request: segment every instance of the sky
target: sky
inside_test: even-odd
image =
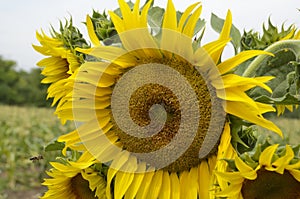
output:
[[[29,70],[36,67],[36,63],[44,57],[33,50],[32,44],[39,44],[35,37],[35,32],[43,29],[48,34],[51,24],[58,29],[59,21],[72,16],[73,22],[80,30],[84,34],[86,39],[88,39],[85,26],[82,22],[85,20],[87,14],[91,14],[93,9],[98,11],[109,10],[113,10],[118,7],[117,0],[23,0],[10,0],[8,1],[0,0],[0,55],[5,59],[16,60],[18,69]],[[300,7],[300,0],[254,0],[250,1],[242,0],[202,0],[203,10],[201,15],[207,22],[207,30],[203,39],[209,41],[217,38],[217,34],[209,28],[209,24],[211,13],[214,13],[220,17],[225,18],[228,9],[232,10],[233,18],[233,23],[240,31],[253,29],[262,32],[262,23],[267,21],[270,16],[272,22],[278,26],[285,22],[286,26],[293,24],[300,29],[300,12],[296,9]],[[197,0],[173,0],[177,10],[183,11],[190,4],[197,2]],[[155,0],[155,4],[165,8],[168,0]]]

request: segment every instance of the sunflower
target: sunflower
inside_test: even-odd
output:
[[[266,147],[257,158],[247,155],[248,158],[244,160],[236,155],[234,161],[235,168],[233,169],[229,168],[224,172],[217,171],[216,174],[218,177],[219,181],[225,181],[225,187],[221,187],[221,192],[218,193],[217,196],[232,198],[237,199],[242,198],[246,199],[251,198],[278,199],[282,198],[291,199],[295,199],[300,198],[300,164],[299,157],[296,155],[299,153],[297,149],[287,145],[283,147],[277,144]],[[259,154],[259,150],[257,150],[255,154]],[[298,153],[295,155],[294,151]]]
[[[104,176],[100,175],[99,172],[91,168],[91,164],[92,165],[96,163],[91,155],[87,151],[75,162],[69,161],[65,164],[60,163],[56,162],[52,162],[53,169],[46,173],[52,178],[44,180],[43,185],[48,186],[48,191],[41,198],[45,199],[48,198],[54,199],[55,198],[61,199],[62,198],[87,199],[92,198],[105,199],[106,197],[105,191],[106,183]]]
[[[70,78],[80,66],[83,62],[83,55],[75,51],[74,48],[79,47],[88,47],[87,42],[83,39],[81,34],[77,28],[72,25],[72,20],[69,21],[71,22],[67,22],[63,28],[61,23],[60,32],[57,32],[53,29],[51,33],[51,37],[47,36],[44,32],[40,33],[36,32],[36,37],[42,46],[32,45],[35,50],[43,55],[48,56],[40,61],[36,64],[44,70],[40,73],[46,77],[40,83],[50,84],[47,91],[48,93],[47,98],[53,98],[52,107],[56,104],[62,99],[64,98],[63,102],[68,99],[67,95],[72,91],[72,83],[70,86]]]
[[[246,78],[230,73],[232,69],[241,63],[257,55],[270,53],[256,50],[243,52],[223,62],[219,60],[224,48],[229,41],[232,17],[229,10],[222,30],[218,39],[201,47],[194,49],[193,40],[194,30],[202,8],[200,4],[196,3],[188,7],[178,21],[175,8],[171,0],[169,0],[163,19],[161,34],[154,36],[150,34],[147,22],[147,16],[151,1],[146,4],[140,12],[138,0],[132,10],[124,1],[119,0],[122,19],[113,12],[109,13],[122,42],[113,46],[103,46],[89,28],[89,34],[96,46],[90,49],[78,49],[78,51],[95,57],[98,61],[84,63],[77,72],[71,100],[63,104],[57,111],[66,119],[80,122],[80,126],[74,131],[69,134],[61,136],[58,140],[66,143],[66,147],[75,147],[82,144],[100,161],[109,165],[106,192],[108,198],[143,198],[147,197],[152,198],[209,198],[211,185],[214,181],[213,170],[216,164],[216,155],[217,149],[224,151],[230,140],[230,128],[226,118],[226,114],[231,114],[243,119],[271,130],[281,135],[280,129],[271,122],[264,118],[262,114],[275,110],[272,106],[253,101],[245,92],[250,89],[259,86],[271,92],[270,88],[265,85],[272,77],[264,77]],[[222,133],[221,144],[217,147]],[[114,190],[113,197],[110,193]]]
[[[64,86],[67,82],[67,78],[71,76],[74,72],[81,64],[79,60],[70,50],[65,48],[63,41],[56,38],[48,37],[43,31],[40,35],[37,31],[36,36],[42,46],[33,45],[33,48],[38,52],[44,55],[49,57],[43,59],[37,63],[38,66],[43,67],[42,75],[46,76],[42,81],[42,83],[47,84],[51,84],[48,90],[48,98],[54,98],[53,105],[60,99],[67,94],[71,90],[65,90]]]

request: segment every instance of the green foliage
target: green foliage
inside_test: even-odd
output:
[[[33,107],[29,108],[12,106],[6,106],[0,105],[0,136],[1,134],[0,145],[0,193],[7,189],[12,190],[29,189],[27,188],[40,187],[41,180],[46,177],[45,170],[48,170],[50,166],[48,161],[54,161],[57,156],[61,155],[58,151],[44,153],[44,148],[53,138],[66,133],[74,129],[74,125],[68,122],[66,126],[62,126],[58,119],[53,114],[54,110],[47,108],[37,108]],[[37,156],[42,155],[43,159],[35,161],[28,160],[33,156]]]
[[[3,59],[0,55],[0,104],[18,105],[22,105],[45,106],[49,106],[51,102],[47,102],[46,99],[47,85],[41,85],[40,82],[43,77],[40,73],[40,69],[33,69],[29,72],[21,70],[16,70],[16,62],[9,60]]]
[[[296,40],[286,40],[277,42],[271,45],[267,48],[265,50],[274,54],[274,57],[262,55],[258,57],[253,61],[251,63],[245,71],[243,76],[274,76],[275,78],[267,84],[274,92],[271,94],[261,88],[255,88],[248,94],[255,99],[260,102],[272,104],[291,105],[300,104],[299,88],[300,75],[299,71],[300,41]]]

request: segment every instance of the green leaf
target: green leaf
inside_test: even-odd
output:
[[[290,93],[286,93],[283,97],[275,98],[269,96],[263,95],[256,98],[255,97],[255,101],[257,101],[263,103],[271,104],[284,105],[291,105],[300,104],[300,96],[298,95],[291,95]]]
[[[195,35],[201,31],[202,29],[202,31],[199,38],[202,38],[203,35],[206,22],[204,19],[198,19],[198,20],[195,27],[194,34]]]
[[[65,144],[61,142],[58,142],[56,139],[54,140],[48,144],[45,148],[45,152],[52,151],[56,151],[60,150],[61,151],[65,146]]]
[[[253,77],[254,76],[274,76],[275,78],[266,84],[274,91],[271,94],[259,87],[251,90],[248,94],[252,97],[257,101],[265,103],[283,105],[291,105],[300,104],[299,90],[300,86],[300,75],[299,68],[300,64],[299,60],[300,54],[300,41],[296,40],[289,40],[277,42],[268,47],[265,51],[271,52],[275,55],[274,57],[270,56],[263,55],[259,56],[254,60],[252,62],[244,72],[243,76]]]
[[[231,39],[232,37],[231,43],[233,44],[235,51],[236,55],[237,54],[240,48],[241,34],[239,30],[232,24],[230,35]],[[211,16],[211,25],[214,30],[219,33],[221,33],[224,23],[225,20],[220,18],[216,15],[212,13]]]
[[[161,33],[161,29],[163,20],[163,16],[165,12],[166,11],[162,8],[158,7],[153,7],[149,9],[148,16],[148,23],[151,28],[152,32],[153,35],[155,36]]]

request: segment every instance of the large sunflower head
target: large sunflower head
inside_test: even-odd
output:
[[[263,145],[258,145],[257,148],[250,153],[245,153],[240,156],[235,155],[235,159],[231,160],[227,159],[227,162],[231,162],[226,169],[217,168],[219,169],[216,173],[219,182],[221,190],[217,195],[222,197],[250,199],[254,198],[277,199],[281,198],[292,199],[300,198],[300,171],[299,150],[299,146],[295,147],[291,147],[290,145],[283,146],[279,146],[279,144],[274,144],[267,147],[268,143]]]
[[[48,191],[41,198],[45,199],[48,198],[63,198],[86,199],[106,199],[105,189],[106,185],[105,174],[101,172],[101,169],[96,169],[95,163],[94,159],[87,151],[76,161],[66,161],[63,163],[53,162],[50,164],[54,167],[47,173],[51,178],[45,180],[42,184],[48,187]]]
[[[113,12],[109,13],[121,42],[112,46],[105,46],[100,43],[93,31],[89,17],[87,21],[90,36],[96,46],[90,49],[78,49],[78,51],[93,56],[95,61],[84,63],[76,75],[71,100],[65,103],[56,111],[65,118],[80,122],[80,126],[71,135],[63,136],[58,140],[67,142],[66,148],[80,142],[101,162],[110,164],[107,176],[108,183],[106,192],[109,197],[113,185],[115,198],[131,197],[143,198],[147,195],[151,198],[181,198],[208,198],[212,180],[212,172],[216,162],[216,153],[221,135],[224,131],[222,143],[227,146],[230,130],[225,114],[231,114],[243,119],[281,134],[281,130],[261,115],[266,112],[275,111],[272,106],[253,101],[245,92],[250,89],[259,86],[271,92],[270,88],[263,84],[273,77],[265,77],[247,78],[232,74],[231,70],[241,63],[255,56],[262,54],[271,54],[260,51],[246,51],[221,63],[220,57],[225,46],[230,41],[231,15],[229,10],[225,21],[224,26],[218,39],[201,47],[193,45],[194,30],[199,18],[202,8],[200,4],[196,3],[188,7],[178,19],[173,2],[169,0],[163,18],[160,34],[152,35],[147,23],[147,17],[151,1],[140,10],[138,0],[132,10],[123,0],[119,0],[122,18]],[[219,149],[225,150],[221,145]]]

